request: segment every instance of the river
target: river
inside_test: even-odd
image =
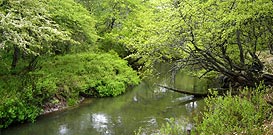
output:
[[[38,118],[35,123],[27,123],[14,126],[0,131],[0,135],[133,135],[136,130],[141,129],[142,133],[149,135],[157,132],[160,127],[172,118],[183,123],[181,126],[185,128],[191,127],[193,122],[193,117],[197,115],[204,107],[204,101],[201,99],[195,99],[191,96],[173,92],[159,87],[154,84],[160,84],[185,90],[200,91],[206,90],[206,80],[199,80],[196,78],[191,77],[182,72],[177,73],[175,79],[170,79],[172,75],[167,67],[163,65],[157,67],[161,74],[157,77],[149,78],[145,80],[139,85],[132,89],[128,89],[126,93],[120,96],[113,98],[86,99],[81,105],[61,111],[48,114]]]

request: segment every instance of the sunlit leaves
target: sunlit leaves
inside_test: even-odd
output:
[[[175,12],[173,7],[171,3],[167,1],[146,1],[140,4],[128,17],[126,21],[124,21],[123,26],[119,35],[119,42],[121,43],[132,52],[128,57],[135,59],[138,58],[144,59],[140,63],[144,62],[146,66],[150,68],[154,62],[163,60],[170,59],[176,55],[176,51],[181,45],[172,43],[177,39],[176,35],[180,31],[176,29],[179,21],[177,17],[177,12]]]
[[[272,12],[273,10],[272,1],[268,0],[260,0],[256,1],[240,0],[229,1],[229,0],[220,1],[214,0],[202,1],[180,0],[179,7],[179,11],[182,19],[181,23],[184,30],[181,35],[184,39],[184,44],[189,52],[198,56],[201,52],[212,55],[201,58],[202,56],[198,58],[209,60],[205,67],[209,68],[208,63],[213,69],[215,65],[207,57],[215,58],[216,61],[225,68],[232,63],[238,64],[242,70],[252,67],[250,65],[257,61],[250,54],[254,54],[258,51],[260,51],[268,46],[273,41],[269,39],[272,34]],[[204,61],[197,62],[201,65]],[[197,57],[194,57],[193,60],[197,60]],[[234,69],[230,67],[232,71]]]
[[[70,40],[68,32],[62,31],[58,25],[51,19],[48,13],[45,8],[46,4],[42,1],[12,0],[7,0],[4,5],[1,6],[2,11],[0,14],[1,17],[0,22],[0,31],[2,35],[0,39],[0,44],[2,49],[10,49],[14,47],[17,47],[23,52],[30,55],[39,55],[50,52],[53,46],[54,46],[53,42],[64,42]]]
[[[81,5],[77,3],[73,0],[51,0],[48,2],[49,6],[49,10],[51,15],[56,22],[60,25],[67,30],[69,30],[73,37],[73,39],[79,42],[85,42],[89,41],[91,43],[97,42],[96,41],[98,37],[96,33],[95,27],[96,21],[95,19],[89,11]]]

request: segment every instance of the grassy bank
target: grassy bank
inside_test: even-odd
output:
[[[197,133],[202,134],[249,134],[247,135],[268,134],[269,129],[264,126],[267,121],[271,121],[272,117],[272,111],[273,107],[267,102],[269,102],[267,98],[268,94],[272,93],[272,89],[267,87],[260,85],[256,88],[246,88],[239,93],[241,94],[235,95],[228,94],[225,96],[221,96],[209,97],[205,99],[206,104],[207,106],[206,110],[202,114],[197,124]]]
[[[79,54],[58,56],[41,60],[38,70],[29,73],[13,75],[5,73],[0,76],[0,99],[1,97],[0,106],[0,128],[4,128],[14,123],[19,123],[27,121],[34,121],[36,117],[42,113],[44,109],[52,107],[50,105],[62,104],[64,106],[77,104],[82,96],[94,97],[117,96],[125,92],[127,87],[131,85],[136,85],[140,81],[136,72],[131,69],[127,64],[127,61],[121,59],[115,54],[103,53],[99,54],[91,53],[83,53]]]
[[[156,134],[163,135],[180,135],[184,134],[203,135],[234,134],[257,135],[268,135],[272,134],[273,130],[272,121],[273,112],[272,111],[273,107],[271,103],[273,98],[272,92],[273,92],[272,88],[265,87],[264,85],[260,85],[254,89],[255,88],[244,88],[238,95],[234,95],[228,94],[224,96],[220,96],[216,93],[212,96],[205,98],[206,107],[204,111],[200,113],[198,117],[196,117],[196,122],[193,128],[189,129],[186,128],[187,122],[179,119],[174,119],[170,122],[168,122],[160,127]],[[135,134],[141,134],[141,130],[140,132]]]

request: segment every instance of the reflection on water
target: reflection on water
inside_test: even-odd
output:
[[[152,118],[149,119],[151,120],[147,120],[148,126],[157,126],[157,122],[156,118],[152,117]]]
[[[194,99],[194,96],[192,95],[188,95],[190,96],[185,96],[177,98],[171,102],[181,102],[190,101]]]
[[[109,120],[105,114],[98,114],[94,113],[96,114],[92,114],[92,119],[91,117],[92,121],[92,125],[94,129],[95,128],[99,133],[107,134],[111,134],[111,131],[108,127],[109,123],[110,124]]]
[[[191,112],[195,110],[196,109],[198,105],[196,101],[195,101],[185,104],[185,106],[187,110],[187,111]]]
[[[67,124],[63,125],[60,125],[59,130],[60,135],[64,135],[67,134],[69,129],[67,128]]]
[[[167,90],[167,89],[159,87],[154,84],[160,84],[185,90],[192,90],[196,91],[203,90],[204,82],[197,81],[197,80],[181,74],[176,75],[175,84],[170,79],[171,74],[163,74],[158,78],[154,78],[144,81],[138,86],[131,90],[129,90],[123,95],[113,98],[104,98],[87,100],[86,103],[80,105],[79,107],[54,113],[40,117],[35,123],[29,123],[16,126],[0,131],[0,135],[131,135],[141,127],[146,134],[152,134],[157,132],[161,125],[166,123],[170,118],[174,118],[178,121],[184,123],[183,129],[188,129],[193,126],[192,119],[199,111],[203,109],[204,100],[196,100],[193,96],[185,95]],[[170,71],[164,65],[158,68],[162,71]]]
[[[158,88],[157,86],[154,90],[154,93],[164,93],[168,90],[166,88],[160,87]],[[165,83],[163,86],[167,86]]]
[[[138,100],[136,94],[133,98],[133,101],[137,102]]]

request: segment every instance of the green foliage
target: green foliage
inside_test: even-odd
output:
[[[23,52],[27,55],[35,55],[35,56],[47,53],[51,51],[55,44],[53,43],[60,42],[71,41],[69,37],[69,33],[60,29],[59,25],[56,24],[51,18],[47,10],[46,11],[46,7],[45,1],[40,1],[36,0],[32,1],[24,0],[4,0],[1,5],[0,10],[1,8],[0,17],[1,17],[0,22],[0,31],[3,36],[0,37],[0,48],[8,51],[13,49],[15,47],[19,48]]]
[[[35,106],[31,104],[30,104],[23,100],[23,101],[17,98],[9,98],[7,99],[6,99],[4,104],[1,104],[0,109],[0,119],[1,117],[0,124],[0,128],[4,128],[11,124],[12,123],[19,122],[23,122],[27,120],[33,122],[38,115],[39,115],[41,110]]]
[[[139,127],[137,131],[134,131],[134,135],[141,135],[142,129],[143,131],[142,127]]]
[[[138,6],[142,5],[140,0],[117,0],[113,1],[105,0],[91,0],[93,1],[85,0],[78,0],[78,2],[85,6],[89,11],[95,17],[97,21],[96,24],[96,28],[97,32],[100,37],[98,41],[98,45],[100,49],[107,51],[107,52],[113,50],[117,52],[118,52],[119,56],[124,57],[126,57],[129,53],[127,49],[124,45],[124,44],[119,41],[120,38],[122,38],[121,35],[124,31],[120,31],[125,27],[124,22],[130,20],[132,20],[128,17],[131,16],[132,12],[136,10]]]
[[[28,121],[33,122],[38,115],[40,115],[41,109],[40,107],[43,99],[40,96],[46,93],[46,91],[41,91],[38,89],[33,89],[33,83],[32,78],[28,75],[24,75],[22,76],[7,76],[1,77],[0,82],[0,89],[1,93],[0,96],[2,100],[0,102],[0,128],[4,128],[8,126],[13,123],[20,123],[26,121]]]
[[[202,134],[251,134],[255,135],[264,133],[263,123],[270,115],[272,107],[264,100],[265,90],[266,88],[261,85],[255,89],[251,89],[245,88],[242,94],[234,96],[230,95],[230,94],[224,97],[223,96],[215,97],[210,97],[206,99],[207,110],[203,114],[203,120],[197,124],[197,131]]]
[[[53,80],[59,88],[59,92],[64,93],[69,98],[74,98],[79,95],[80,92],[90,96],[116,96],[122,94],[125,90],[127,86],[138,84],[139,80],[135,71],[128,67],[127,62],[121,59],[115,54],[101,54],[83,53],[85,54],[70,55],[60,56],[56,57],[52,60],[45,62],[43,68],[37,74],[47,74],[51,76],[57,80]]]
[[[243,85],[252,86],[259,81],[252,81],[256,79],[260,81],[259,75],[263,69],[263,65],[258,56],[260,51],[272,48],[272,14],[273,8],[271,0],[260,0],[254,1],[242,0],[230,1],[208,0],[204,1],[178,0],[176,8],[178,12],[180,23],[174,27],[180,28],[181,32],[179,35],[183,48],[180,48],[188,55],[187,59],[181,59],[183,66],[190,66],[195,65],[202,69],[204,69],[209,72],[214,71],[219,72],[231,78],[235,76],[244,76],[246,81],[245,84],[241,83]],[[237,81],[239,80],[233,79],[232,81]]]
[[[155,132],[151,134],[158,135],[182,135],[187,134],[187,129],[186,131],[187,125],[187,120],[185,121],[184,119],[183,121],[179,120],[175,120],[174,118],[170,118],[166,123],[161,125],[159,129],[154,131]],[[139,130],[134,131],[134,135],[138,135],[147,134],[146,132],[145,134],[145,129],[141,127],[139,128],[137,129]]]
[[[26,72],[35,69],[37,57],[39,56],[52,54],[56,49],[59,44],[64,44],[75,43],[70,37],[70,33],[66,30],[61,28],[52,18],[50,14],[47,9],[48,5],[47,5],[45,0],[35,0],[31,1],[27,0],[4,0],[0,6],[0,31],[1,35],[0,40],[0,55],[1,65],[3,65],[3,71],[7,74],[11,73],[14,74],[19,74],[22,72]]]
[[[169,60],[175,57],[180,57],[181,52],[176,52],[180,45],[173,44],[172,40],[177,40],[176,36],[178,32],[176,26],[175,28],[171,27],[179,22],[174,17],[176,13],[172,11],[173,9],[172,4],[169,0],[160,1],[160,2],[152,0],[153,1],[131,0],[117,0],[113,1],[105,0],[96,0],[90,1],[84,0],[79,2],[89,9],[90,12],[94,14],[98,21],[96,27],[101,38],[99,41],[100,44],[99,47],[104,50],[108,51],[113,50],[118,52],[119,56],[126,58],[140,70],[144,72],[149,74],[150,70],[154,63],[160,61]]]
[[[56,95],[64,97],[68,105],[75,105],[79,100],[80,93],[86,96],[97,96],[101,97],[110,96],[117,96],[125,92],[127,86],[139,84],[139,79],[136,72],[134,71],[128,66],[126,61],[118,57],[117,54],[110,54],[102,53],[104,54],[84,53],[84,54],[57,56],[52,58],[48,58],[43,61],[41,61],[42,69],[38,71],[34,71],[23,75],[9,75],[1,76],[0,81],[0,96],[2,100],[0,102],[0,128],[4,128],[13,123],[28,121],[34,121],[37,116],[40,115],[42,106],[51,100]]]
[[[55,93],[57,92],[57,88],[58,88],[55,82],[57,79],[48,75],[41,76],[34,73],[33,73],[29,75],[31,75],[33,79],[32,80],[33,90],[34,90],[32,94],[34,95],[32,95],[35,99],[35,97],[39,97],[35,100],[41,100],[36,102],[40,103],[40,106],[50,98],[52,98]]]
[[[100,36],[101,48],[107,51],[112,49],[118,52],[120,56],[127,58],[131,62],[138,66],[139,70],[149,71],[155,62],[159,62],[179,59],[179,64],[190,65],[197,65],[197,68],[202,68],[208,71],[213,71],[220,72],[226,75],[231,75],[225,71],[236,71],[233,75],[243,70],[252,70],[257,65],[262,65],[257,58],[256,51],[261,51],[271,45],[272,41],[272,1],[268,0],[249,1],[245,0],[231,1],[225,1],[209,0],[203,1],[181,0],[172,1],[170,0],[163,0],[159,1],[153,0],[144,1],[136,0],[117,0],[113,1],[101,0],[95,0],[91,1],[78,1],[90,10],[98,20],[96,27]],[[255,74],[247,73],[249,76],[245,78],[250,80],[256,77]]]
[[[93,16],[89,13],[87,9],[86,9],[81,5],[77,3],[73,0],[50,0],[48,3],[49,7],[49,11],[54,21],[55,21],[66,30],[70,32],[73,39],[81,43],[87,43],[91,44],[96,42],[98,36],[97,36],[95,28],[96,21]]]
[[[117,96],[125,92],[127,87],[131,85],[136,85],[140,81],[136,72],[129,67],[126,61],[119,58],[117,54],[101,53],[102,54],[85,53],[70,55],[64,55],[72,50],[74,53],[81,52],[87,52],[97,40],[97,31],[104,33],[105,28],[101,25],[114,17],[118,20],[115,24],[115,30],[126,15],[126,13],[133,1],[116,1],[113,8],[106,12],[114,14],[104,14],[109,17],[101,16],[98,24],[93,14],[99,15],[103,15],[103,12],[90,13],[86,8],[72,0],[35,0],[31,1],[25,0],[2,0],[0,3],[0,32],[3,36],[0,37],[0,58],[1,62],[0,67],[0,96],[2,99],[0,102],[0,128],[4,128],[11,124],[27,121],[33,121],[41,113],[41,109],[44,104],[51,101],[55,103],[59,100],[53,100],[56,95],[66,99],[67,105],[75,105],[79,100],[80,93],[86,96],[96,96],[100,97],[109,96]],[[103,7],[111,6],[110,1],[103,1]],[[52,54],[65,54],[61,56],[52,57]],[[116,38],[109,37],[111,43]],[[115,50],[125,49],[121,46]],[[105,10],[101,8],[96,11]],[[97,29],[94,28],[97,23]]]
[[[91,14],[95,16],[97,21],[96,28],[99,34],[103,38],[104,38],[104,34],[108,34],[112,32],[112,30],[122,28],[123,22],[124,21],[128,19],[127,17],[128,17],[132,10],[135,10],[136,6],[139,6],[141,1],[139,0],[116,0],[112,1],[106,0],[91,0],[93,1],[85,0],[77,0],[78,2],[83,4],[90,12]]]
[[[171,118],[170,121],[163,125],[160,129],[160,131],[159,135],[182,135],[180,134],[185,133],[184,127],[186,125],[182,123],[177,123],[179,122],[175,121],[175,119]]]
[[[151,0],[153,1],[148,1],[144,2],[136,8],[133,11],[126,21],[124,21],[124,26],[118,36],[123,37],[118,40],[125,45],[132,53],[129,57],[142,57],[143,61],[148,61],[146,66],[150,66],[156,61],[160,61],[172,58],[182,54],[177,53],[180,43],[175,44],[173,43],[177,38],[177,31],[175,26],[178,22],[175,10],[170,1],[155,1]]]

